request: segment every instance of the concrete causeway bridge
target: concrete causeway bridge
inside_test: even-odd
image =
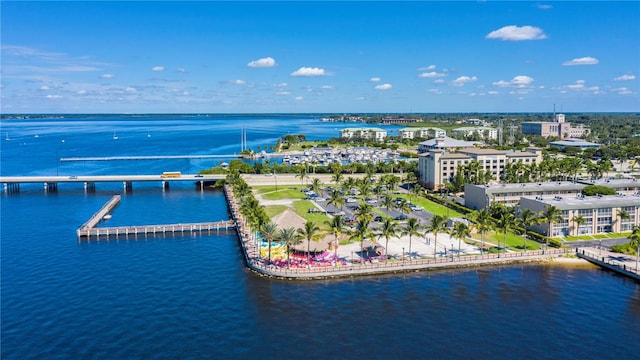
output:
[[[56,192],[59,183],[64,183],[83,184],[85,191],[94,191],[97,183],[123,183],[123,189],[125,193],[132,190],[134,182],[156,182],[161,184],[163,190],[169,189],[169,184],[173,182],[182,182],[189,181],[197,183],[202,191],[207,183],[214,183],[224,177],[223,175],[178,174],[172,176],[163,176],[162,174],[146,175],[99,175],[77,176],[0,176],[0,181],[3,185],[3,190],[8,193],[15,193],[19,192],[21,184],[31,184],[38,183],[43,184],[44,191],[51,192]]]

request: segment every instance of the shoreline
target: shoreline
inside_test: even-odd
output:
[[[460,257],[442,257],[433,259],[401,260],[387,261],[376,263],[348,263],[338,266],[338,262],[332,266],[297,268],[279,267],[265,263],[256,248],[251,230],[240,212],[232,190],[229,186],[225,185],[224,192],[232,219],[236,222],[236,229],[246,265],[251,271],[262,277],[290,280],[317,280],[393,274],[445,270],[460,268],[467,268],[506,265],[521,263],[552,263],[557,258],[566,257],[570,252],[566,249],[556,249],[552,250],[480,255],[471,255]],[[570,259],[570,263],[576,264],[575,259]],[[568,263],[559,261],[555,263]]]

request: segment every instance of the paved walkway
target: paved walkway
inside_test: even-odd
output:
[[[593,247],[576,248],[576,252],[578,256],[613,270],[640,280],[640,265],[638,265],[636,256],[629,255],[612,252],[604,249]]]

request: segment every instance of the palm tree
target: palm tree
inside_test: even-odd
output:
[[[369,220],[362,218],[356,223],[355,229],[352,233],[351,239],[355,240],[360,241],[361,247],[361,256],[364,256],[364,240],[368,237],[372,235],[369,226]]]
[[[322,183],[319,178],[313,178],[311,184],[312,189],[314,192],[319,194],[321,191]]]
[[[291,227],[290,228],[280,229],[277,237],[279,241],[284,242],[287,248],[287,267],[290,268],[290,260],[289,256],[290,252],[290,248],[299,244],[302,242],[302,238],[298,234],[295,228]]]
[[[394,201],[392,197],[388,194],[385,197],[384,201],[384,205],[388,213],[391,207],[392,208],[394,205]]]
[[[450,230],[450,235],[453,237],[458,239],[459,241],[458,253],[458,257],[460,257],[461,251],[461,243],[462,239],[470,236],[470,230],[468,225],[462,222],[457,222]]]
[[[524,250],[526,253],[527,249],[526,241],[527,239],[527,229],[539,223],[538,215],[533,211],[529,209],[524,209],[517,220],[517,225],[523,228]]]
[[[343,178],[343,174],[340,171],[340,169],[336,169],[332,175],[332,182],[336,184],[336,185],[340,184]]]
[[[268,243],[268,262],[271,262],[271,247],[272,241],[276,238],[278,230],[278,228],[276,224],[270,221],[264,225],[261,232],[262,238],[264,238]]]
[[[444,231],[447,227],[448,219],[446,216],[439,215],[435,215],[431,220],[431,224],[428,228],[428,231],[434,233],[434,259],[436,258],[437,246],[437,236],[438,232]]]
[[[407,200],[403,198],[404,199],[401,199],[395,207],[403,213],[404,213],[408,214],[411,210],[411,209]]]
[[[621,209],[618,209],[617,212],[617,217],[619,222],[621,223],[625,220],[629,220],[631,217],[629,212],[625,210]],[[621,225],[620,227],[620,231],[622,231]]]
[[[481,256],[484,250],[485,244],[485,234],[494,229],[493,228],[494,220],[487,209],[482,209],[482,210],[475,212],[473,216],[474,220],[476,224],[474,225],[477,231],[481,237]]]
[[[425,191],[423,187],[420,184],[416,183],[412,186],[410,193],[413,195],[414,195],[414,199],[417,199],[418,197],[423,195]]]
[[[388,254],[388,243],[391,238],[397,235],[398,231],[397,223],[393,221],[393,220],[389,218],[385,218],[379,230],[380,230],[379,236],[386,238],[385,251],[385,259]]]
[[[630,240],[630,245],[636,247],[636,270],[635,268],[636,274],[638,271],[638,265],[640,258],[640,227],[638,226],[634,226],[632,233],[629,238]]]
[[[327,200],[327,204],[329,205],[333,205],[340,208],[341,212],[346,201],[343,194],[335,188],[331,193],[329,199]]]
[[[574,223],[576,227],[576,235],[579,235],[579,229],[581,225],[585,224],[587,220],[586,219],[584,216],[580,215],[576,215],[571,219]]]
[[[549,237],[553,235],[552,228],[553,224],[562,221],[561,215],[563,211],[552,205],[546,205],[540,217],[549,225],[547,236],[546,239],[545,248],[549,247],[548,246],[548,241]]]
[[[337,252],[339,241],[339,237],[343,231],[345,226],[345,222],[343,217],[340,215],[336,215],[331,218],[331,220],[325,221],[325,225],[326,223],[331,229],[335,237],[335,256],[337,259]]]
[[[496,223],[496,227],[501,230],[502,230],[503,234],[504,249],[505,253],[507,249],[506,239],[507,233],[511,231],[515,228],[516,224],[516,220],[514,215],[510,212],[505,212],[507,213],[503,213]]]
[[[360,195],[363,200],[370,194],[371,190],[371,185],[370,181],[366,180],[365,178],[361,179],[356,182],[356,186],[360,192]]]
[[[296,174],[295,176],[300,178],[301,180],[301,184],[304,185],[304,181],[307,177],[308,179],[308,172],[306,167],[304,166],[299,166],[296,170]]]
[[[362,203],[355,212],[355,215],[358,220],[362,219],[366,219],[368,223],[373,220],[374,215],[373,210],[373,206],[367,203]]]
[[[401,233],[401,236],[409,235],[409,258],[411,262],[412,236],[414,235],[418,236],[422,234],[420,232],[423,227],[417,219],[412,217],[408,219],[404,229]]]
[[[320,229],[313,221],[306,221],[303,228],[297,229],[298,235],[307,240],[307,258],[310,258],[310,245],[311,241],[317,241],[318,234],[317,234]]]

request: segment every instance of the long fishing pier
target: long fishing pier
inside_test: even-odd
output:
[[[192,181],[199,185],[202,191],[207,183],[214,183],[219,180],[223,179],[223,175],[195,174],[177,174],[173,176],[168,176],[160,174],[146,175],[99,175],[77,176],[0,176],[0,183],[2,183],[4,192],[11,193],[16,193],[20,191],[20,184],[28,184],[41,183],[46,192],[57,192],[59,184],[83,184],[85,191],[94,191],[97,183],[123,183],[123,190],[125,193],[132,190],[134,182],[156,182],[161,184],[163,190],[169,189],[169,184],[173,182],[179,182]]]
[[[241,158],[243,155],[233,154],[228,154],[224,155],[152,155],[146,156],[142,155],[138,156],[118,156],[96,157],[66,157],[60,158],[60,162],[70,162],[93,161],[115,161],[138,160],[154,160],[177,159],[212,159]]]
[[[121,199],[121,195],[115,195],[96,212],[90,219],[77,229],[77,233],[78,239],[104,239],[117,238],[121,236],[127,237],[132,236],[132,237],[154,235],[181,234],[199,232],[209,232],[214,231],[227,230],[235,228],[235,222],[231,220],[227,220],[212,222],[149,225],[131,226],[107,227],[95,227],[108,215],[110,215],[114,208],[119,205]]]

